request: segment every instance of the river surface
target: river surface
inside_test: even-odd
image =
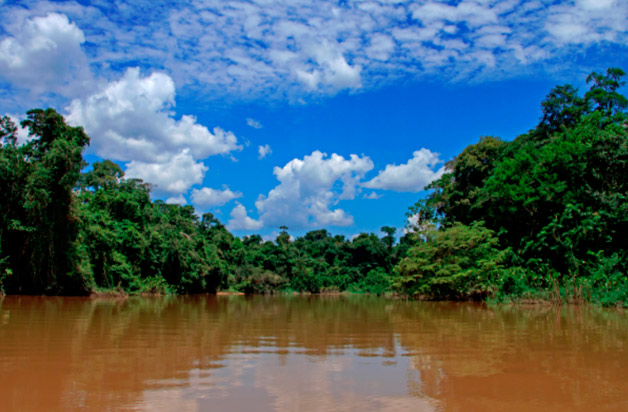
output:
[[[136,410],[157,411],[419,411],[628,411],[628,313],[584,307],[541,308],[491,307],[473,304],[409,302],[359,296],[282,297],[196,296],[186,297],[107,299],[7,297],[0,301],[0,411]]]

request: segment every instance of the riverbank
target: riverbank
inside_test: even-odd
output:
[[[428,298],[424,296],[411,297],[393,292],[387,292],[378,294],[356,291],[325,291],[317,293],[305,292],[299,292],[291,290],[276,290],[263,293],[246,293],[232,290],[218,291],[206,295],[225,296],[320,296],[324,297],[361,296],[371,296],[394,300],[424,302],[468,302],[483,303],[494,306],[538,307],[545,306],[549,307],[568,306],[587,306],[613,308],[622,310],[628,308],[628,304],[624,301],[614,302],[591,301],[591,294],[565,294],[564,289],[555,290],[540,290],[535,293],[527,293],[521,296],[490,296],[482,300],[437,300]],[[145,292],[139,293],[129,293],[120,289],[106,290],[100,289],[89,294],[91,298],[99,299],[103,298],[122,299],[133,297],[192,296],[198,296],[198,294],[150,293]]]

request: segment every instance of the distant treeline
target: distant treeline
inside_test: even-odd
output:
[[[108,160],[94,163],[88,172],[80,172],[86,166],[81,154],[89,139],[81,128],[66,125],[62,116],[52,109],[29,111],[22,125],[30,130],[31,140],[24,144],[18,144],[15,126],[8,117],[3,118],[0,130],[0,203],[0,286],[8,294],[46,294],[81,295],[93,292],[162,293],[211,293],[221,290],[255,293],[288,291],[316,293],[346,291],[382,293],[390,289],[391,273],[405,244],[395,244],[395,228],[383,227],[385,236],[380,239],[376,234],[362,234],[351,240],[341,236],[333,236],[325,230],[317,230],[293,240],[284,226],[275,241],[264,241],[260,235],[236,238],[210,212],[198,217],[193,207],[168,204],[150,199],[150,185],[137,179],[126,179],[119,166]]]
[[[212,293],[220,289],[250,293],[295,292],[342,292],[393,293],[422,299],[547,299],[561,301],[590,301],[611,305],[628,303],[628,123],[625,111],[628,100],[617,91],[625,83],[623,70],[612,68],[601,74],[593,72],[587,79],[591,87],[582,97],[572,85],[554,87],[542,104],[543,116],[537,127],[509,143],[494,137],[483,137],[447,164],[446,173],[428,187],[430,194],[409,209],[407,234],[396,241],[394,228],[382,227],[382,236],[364,233],[352,239],[332,235],[322,228],[293,239],[284,226],[275,241],[265,241],[258,235],[236,238],[210,212],[198,217],[191,206],[172,205],[150,199],[150,185],[137,179],[126,179],[120,167],[108,160],[94,163],[89,171],[81,173],[85,165],[81,152],[90,140],[81,127],[70,127],[54,109],[31,109],[22,125],[30,131],[31,140],[18,145],[16,127],[7,116],[0,119],[0,289],[11,294],[88,294],[95,291],[116,291],[130,293]]]

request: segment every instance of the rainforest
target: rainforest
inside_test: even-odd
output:
[[[221,291],[254,294],[279,293],[329,293],[346,292],[393,295],[426,300],[457,300],[590,302],[606,306],[628,306],[628,101],[618,90],[625,85],[625,74],[620,68],[610,68],[603,73],[592,72],[586,79],[589,89],[584,94],[568,84],[553,88],[542,103],[539,124],[510,142],[488,135],[467,147],[446,165],[446,173],[427,187],[426,194],[409,207],[404,235],[396,239],[396,228],[383,226],[380,233],[363,233],[351,239],[319,228],[294,239],[285,226],[274,241],[264,241],[259,234],[236,238],[211,212],[198,216],[192,206],[175,205],[151,199],[151,183],[125,177],[119,164],[106,160],[87,165],[82,154],[90,140],[81,127],[71,127],[55,109],[31,109],[20,125],[29,130],[29,141],[18,143],[17,126],[6,116],[0,120],[0,294],[88,295],[94,293],[145,294],[195,294]]]

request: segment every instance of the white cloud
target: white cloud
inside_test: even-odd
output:
[[[498,20],[497,14],[490,4],[484,4],[471,0],[463,0],[455,6],[452,6],[437,2],[428,2],[424,4],[412,6],[412,16],[416,19],[426,23],[446,21],[449,22],[463,22],[468,26],[473,28],[487,24],[494,23]]]
[[[203,159],[211,155],[224,154],[241,149],[234,134],[215,127],[212,134],[205,126],[197,123],[194,116],[185,115],[175,121],[170,111],[175,104],[175,86],[173,80],[165,73],[153,73],[146,77],[142,77],[138,68],[130,68],[121,79],[108,84],[100,91],[84,99],[74,99],[68,108],[68,122],[83,126],[92,139],[91,146],[93,151],[100,156],[124,161],[137,160],[147,162],[162,162],[184,149],[189,148],[195,159]]]
[[[255,204],[259,218],[256,223],[268,227],[286,225],[295,228],[302,228],[320,226],[347,226],[353,224],[353,217],[337,205],[339,201],[354,199],[358,190],[357,185],[364,174],[373,168],[373,162],[366,156],[351,155],[348,159],[334,153],[330,157],[319,151],[315,151],[302,159],[293,159],[283,167],[274,167],[274,173],[280,183],[265,196],[261,194]],[[232,213],[233,223],[232,227],[242,227],[241,222],[249,218],[244,207],[238,207]]]
[[[618,2],[615,0],[580,0],[576,3],[585,10],[609,10]]]
[[[12,122],[14,123],[17,128],[16,132],[17,140],[17,145],[21,145],[33,139],[36,136],[29,136],[29,129],[21,126],[21,121],[25,119],[25,117],[7,113],[6,112],[5,116],[9,117]]]
[[[242,193],[231,191],[227,186],[222,190],[205,187],[200,189],[192,189],[191,196],[192,202],[197,206],[204,208],[223,205],[234,199],[242,197]]]
[[[170,197],[164,202],[168,204],[173,204],[186,205],[187,203],[187,201],[183,195],[179,195],[179,196],[174,197]]]
[[[322,44],[310,47],[312,56],[316,64],[312,70],[308,71],[301,69],[295,71],[298,79],[310,90],[326,90],[333,91],[345,89],[361,88],[361,65],[350,65],[342,54],[331,44],[326,41]]]
[[[258,158],[261,159],[265,158],[268,155],[272,153],[272,151],[269,145],[267,144],[262,146],[263,145],[258,146]]]
[[[401,165],[390,164],[374,178],[361,186],[374,189],[380,189],[391,190],[401,192],[418,192],[424,190],[425,186],[442,175],[444,171],[444,167],[434,171],[435,166],[442,162],[439,158],[438,154],[434,153],[427,149],[423,148],[413,153],[413,157],[406,163]]]
[[[378,194],[375,192],[371,192],[369,193],[364,195],[363,197],[366,199],[378,199],[382,197],[382,195]]]
[[[81,44],[86,40],[82,31],[64,15],[55,13],[50,13],[42,17],[33,17],[24,21],[19,25],[8,26],[11,36],[0,40],[0,76],[16,86],[27,89],[34,94],[48,93],[52,92],[71,97],[91,88],[91,75],[86,57],[81,48]]]
[[[545,25],[545,28],[559,44],[585,44],[603,41],[618,42],[625,41],[628,16],[628,2],[615,0],[580,0],[572,4],[560,4],[552,6],[549,10],[549,15]]]
[[[152,162],[132,161],[128,163],[125,172],[126,178],[138,178],[154,185],[155,192],[159,193],[180,194],[188,191],[191,186],[202,183],[205,173],[209,169],[201,162],[197,162],[190,153],[189,149],[185,149],[162,162]]]
[[[230,215],[231,219],[229,221],[227,226],[229,230],[247,230],[252,231],[259,230],[263,226],[262,222],[253,219],[247,216],[247,212],[245,208],[241,203],[237,203],[233,210],[231,211]]]
[[[277,238],[281,233],[280,231],[275,230],[270,233],[262,236],[262,240],[265,242],[267,241],[271,241],[276,242]],[[291,235],[289,235],[289,241],[292,242],[296,239]]]
[[[370,44],[365,51],[367,56],[372,59],[379,60],[383,61],[388,59],[394,50],[395,44],[392,38],[388,35],[377,33],[370,40]]]
[[[107,78],[111,68],[136,64],[167,70],[177,84],[209,96],[220,94],[250,98],[287,97],[297,102],[304,94],[333,94],[339,91],[376,87],[399,78],[434,76],[448,80],[477,80],[518,75],[529,71],[532,63],[546,62],[533,67],[543,70],[565,64],[563,57],[596,42],[611,42],[624,48],[628,42],[628,2],[621,0],[581,0],[556,2],[517,0],[461,0],[453,3],[429,0],[415,1],[349,1],[338,3],[332,0],[306,1],[233,0],[228,2],[197,1],[157,8],[134,2],[112,12],[109,2],[87,7],[71,2],[32,2],[30,8],[7,6],[1,12],[4,24],[11,37],[3,38],[4,68],[8,68],[8,56],[21,56],[22,61],[54,63],[51,70],[39,64],[25,65],[23,69],[3,70],[8,81],[49,92],[55,79],[68,79],[67,72],[89,73],[81,45],[85,46],[91,69]],[[42,72],[56,74],[48,80],[40,76]],[[40,45],[49,43],[58,47],[46,49]],[[142,14],[141,24],[133,17]]]
[[[175,103],[175,84],[167,74],[154,73],[143,78],[137,68],[127,70],[121,79],[108,84],[100,91],[84,99],[74,99],[68,108],[67,122],[76,125],[82,125],[91,138],[90,150],[102,157],[128,162],[126,175],[140,178],[157,186],[157,192],[176,193],[186,192],[191,186],[202,182],[207,168],[200,160],[213,155],[224,154],[241,149],[234,134],[215,127],[211,133],[208,128],[198,123],[193,116],[184,115],[177,121],[170,112]]]
[[[260,122],[256,120],[251,118],[247,118],[246,121],[249,126],[256,129],[260,129],[263,127],[261,123]]]

